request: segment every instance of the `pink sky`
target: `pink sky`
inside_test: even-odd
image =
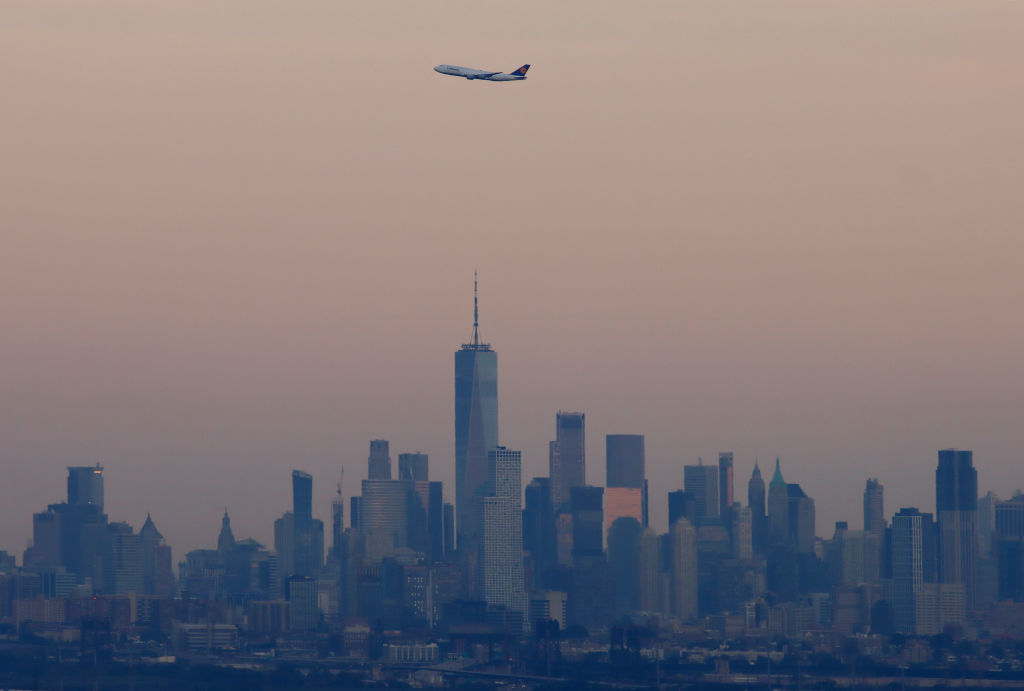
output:
[[[365,475],[369,439],[390,438],[393,452],[422,450],[452,496],[453,351],[470,336],[472,271],[480,270],[482,333],[499,352],[500,438],[524,453],[524,480],[547,473],[547,447],[558,408],[587,412],[590,483],[603,484],[605,433],[645,433],[655,528],[665,529],[665,492],[682,486],[682,465],[732,449],[741,498],[756,456],[766,468],[779,453],[787,481],[799,482],[817,502],[818,535],[830,536],[835,519],[860,527],[863,482],[876,475],[886,487],[886,514],[910,504],[932,511],[937,448],[973,448],[981,489],[1008,495],[1023,485],[1024,219],[1024,5],[1010,1],[914,2],[467,2],[48,2],[9,0],[0,9],[0,190],[0,465],[0,548],[20,553],[31,534],[31,513],[63,498],[67,465],[104,463],[109,516],[140,526],[149,510],[180,558],[190,548],[213,545],[225,506],[238,534],[272,543],[272,519],[289,508],[291,468],[314,474],[316,511],[325,520],[337,472],[345,464],[349,495]],[[442,62],[503,71],[532,63],[526,83],[470,83],[432,72]]]

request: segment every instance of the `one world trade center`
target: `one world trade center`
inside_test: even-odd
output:
[[[480,342],[476,278],[474,275],[474,322],[471,342],[462,345],[455,355],[455,453],[456,517],[457,547],[461,551],[475,548],[481,528],[482,516],[478,516],[476,499],[486,493],[488,451],[498,445],[497,355],[488,344]]]

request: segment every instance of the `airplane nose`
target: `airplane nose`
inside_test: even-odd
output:
[[[441,70],[442,66],[440,65],[439,65],[432,69],[436,70],[435,71],[439,72],[443,71]]]

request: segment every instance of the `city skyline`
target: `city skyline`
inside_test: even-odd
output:
[[[343,465],[338,469],[349,469],[350,481],[354,483],[360,480],[364,481],[363,493],[365,490],[365,481],[373,472],[384,473],[390,475],[391,465],[389,453],[390,439],[369,439],[370,453],[369,463],[365,459],[355,465],[356,474],[352,470],[350,465]],[[469,345],[463,344],[456,354],[456,368],[458,368],[458,357],[471,353],[475,355],[478,351],[493,355],[495,352],[489,343],[483,343],[479,336],[479,315],[477,277],[474,275],[474,308],[472,338]],[[316,494],[317,498],[312,500],[311,510],[313,518],[327,521],[330,517],[333,510],[330,506],[339,497],[337,488],[330,490],[328,504],[322,500],[329,495],[327,489],[321,486]],[[650,502],[650,513],[652,517],[652,526],[658,528],[670,528],[668,521],[668,506],[666,497],[654,497]],[[826,506],[825,517],[819,516],[816,521],[818,538],[827,536],[827,527],[836,521],[846,521],[853,525],[858,525],[856,515],[837,517],[834,522],[829,516],[840,514],[834,509],[830,512]],[[686,490],[685,471],[687,467],[695,470],[702,461],[702,457],[697,456],[697,464],[685,462],[678,467],[678,483],[671,486],[673,490]],[[444,501],[454,503],[456,499],[455,489],[456,485],[454,476],[443,480],[444,492]],[[592,463],[586,479],[586,485],[591,486],[607,487],[607,478],[602,477],[599,481],[592,477],[598,471]],[[719,477],[719,465],[715,464],[706,466],[709,481],[715,481],[713,491],[716,497],[720,491],[717,485]],[[936,507],[921,501],[915,502],[901,502],[897,506],[937,512]],[[260,525],[255,525],[247,531],[253,535],[258,537],[267,544],[274,544],[275,540],[273,528],[270,532],[270,537],[264,541],[262,531],[266,529]],[[346,490],[341,493],[347,507],[349,498],[360,495],[350,484]],[[69,470],[73,468],[85,477],[94,466],[66,466]],[[210,543],[209,538],[196,544],[187,545],[186,550],[207,547]],[[539,469],[534,476],[545,476],[544,470],[550,471],[550,450],[547,463]],[[606,438],[628,437],[635,434],[610,433],[606,434],[596,433]],[[399,451],[395,450],[396,454],[409,457],[422,454],[421,452]],[[296,475],[308,476],[307,472],[292,468],[291,473],[294,481]],[[732,451],[718,451],[718,456],[725,455],[731,459],[737,455]],[[811,496],[815,496],[814,492],[819,490],[813,483],[813,475],[806,480],[810,480],[809,487],[814,487]],[[945,452],[957,452],[957,447],[949,447],[940,452],[940,459]],[[582,419],[586,412],[567,414]],[[524,478],[533,471],[523,467],[522,474]],[[566,414],[560,408],[556,413],[556,419]],[[134,525],[130,519],[120,516],[115,516],[119,520],[125,520],[130,524]],[[641,449],[646,442],[644,434],[638,434],[641,438]],[[383,468],[386,461],[387,471],[379,470],[375,472],[373,468],[378,467]],[[196,525],[196,533],[204,532],[203,527]],[[753,474],[753,467],[760,459],[756,459],[751,465],[750,470]],[[751,475],[747,475],[745,479],[740,477],[744,485]],[[973,451],[966,451],[967,457],[973,457]],[[146,509],[147,519],[153,511]],[[68,479],[68,490],[71,491],[71,480]],[[103,497],[101,489],[100,503],[102,508]],[[897,508],[893,508],[889,515],[895,514]],[[868,478],[868,482],[877,481],[876,478]],[[594,430],[587,430],[588,434],[595,434]],[[522,488],[526,487],[526,481],[522,480]],[[361,477],[358,473],[361,466],[363,468]],[[498,440],[500,444],[504,443],[499,436]],[[742,463],[739,469],[743,473]],[[1000,496],[1003,500],[1010,498]],[[491,365],[492,371],[497,368]],[[173,519],[173,513],[168,516]],[[26,538],[26,544],[31,541]],[[457,381],[459,375],[455,373]],[[226,505],[224,509],[231,509]],[[164,520],[172,524],[173,520],[169,521]],[[976,486],[979,481],[975,480]],[[419,449],[418,445],[413,447]],[[892,501],[891,497],[887,502]],[[532,466],[537,466],[535,462]],[[311,488],[308,493],[312,493]],[[5,549],[1,545],[0,549]],[[12,553],[16,553],[8,548]]]
[[[887,513],[907,505],[934,512],[934,498],[918,486],[942,447],[971,448],[983,491],[1020,486],[1022,282],[1024,200],[1011,182],[1023,178],[1021,5],[989,2],[852,6],[786,1],[768,6],[726,7],[653,0],[642,7],[595,12],[591,2],[517,4],[514,14],[459,0],[440,8],[378,3],[360,9],[317,0],[299,7],[262,2],[143,7],[119,2],[5,3],[0,40],[9,69],[0,78],[8,102],[0,176],[8,195],[0,269],[0,440],[2,469],[0,549],[22,553],[34,510],[62,497],[66,466],[105,466],[107,514],[139,527],[148,511],[175,552],[212,545],[226,505],[238,533],[272,544],[272,519],[292,507],[286,478],[296,467],[314,475],[313,513],[327,523],[339,468],[346,467],[345,498],[359,491],[370,439],[389,439],[393,455],[417,450],[430,455],[431,475],[453,488],[452,352],[469,336],[469,274],[480,269],[482,332],[501,354],[500,443],[522,451],[523,481],[546,474],[553,419],[559,409],[587,414],[588,483],[603,485],[605,434],[644,434],[649,486],[682,488],[682,466],[734,452],[734,486],[744,487],[756,458],[767,482],[775,458],[816,503],[819,534],[838,519],[858,528],[866,477],[885,485]],[[499,89],[439,76],[429,68],[442,61],[499,66],[532,63],[529,81]],[[665,503],[651,494],[651,524],[665,526]]]
[[[370,448],[369,463],[365,458],[354,464],[355,473],[351,464],[342,464],[338,470],[348,469],[351,485],[341,487],[341,496],[348,507],[348,500],[360,495],[353,485],[358,481],[364,481],[375,472],[390,476],[391,464],[389,453],[390,439],[373,438],[369,440]],[[458,364],[460,356],[464,358],[471,354],[475,357],[477,352],[486,353],[489,357],[496,354],[489,343],[483,343],[479,336],[478,278],[474,275],[474,307],[472,337],[469,344],[463,344],[456,352],[456,381],[462,375],[458,374]],[[339,488],[328,489],[330,482],[319,486],[311,505],[312,517],[327,522],[331,517],[333,504],[339,497]],[[822,516],[818,516],[816,521],[818,537],[823,537],[827,535],[826,527],[837,521],[845,521],[858,526],[855,512],[853,516],[842,514],[834,508],[830,509],[826,506]],[[651,516],[651,526],[658,528],[664,527],[669,528],[668,520],[668,506],[666,497],[655,497],[650,500],[649,512]],[[669,485],[672,490],[686,490],[685,472],[687,467],[695,470],[702,461],[702,456],[696,456],[696,463],[682,461],[678,468],[678,476],[676,485]],[[536,460],[528,466],[523,466],[522,474],[524,478],[531,473],[531,477],[545,477],[545,471],[550,471],[550,449],[546,461],[538,469]],[[628,433],[605,433],[592,430],[585,430],[586,434],[593,436],[600,435],[602,443],[608,438],[640,436],[641,450],[646,442],[645,435],[632,432]],[[444,501],[456,503],[456,482],[453,476],[442,481],[444,488]],[[592,463],[586,478],[586,485],[591,486],[607,487],[607,477],[597,478],[592,477],[600,471]],[[265,526],[255,524],[247,531],[267,544],[274,544],[275,538],[272,528],[268,538],[264,539]],[[721,490],[717,485],[720,473],[719,464],[705,466],[710,481],[714,481],[715,485],[713,491],[716,498]],[[924,501],[897,502],[899,507],[909,507],[929,511],[936,511],[936,507],[928,504]],[[820,485],[814,485],[814,475],[807,478],[812,497],[821,492]],[[209,538],[200,538],[200,543],[187,545],[186,550],[207,547],[210,543]],[[554,415],[558,420],[564,415],[576,416],[581,420],[587,413],[566,413],[559,408]],[[427,457],[419,451],[403,451],[395,450],[396,455],[411,457],[421,455]],[[738,455],[733,451],[715,451],[719,458],[724,455],[731,460]],[[203,534],[206,526],[194,525],[193,534]],[[80,466],[75,469],[86,474],[91,470],[92,466]],[[737,476],[745,487],[750,477],[749,473],[746,477]],[[304,471],[291,469],[292,475],[309,475]],[[753,473],[754,465],[761,460],[756,458],[750,464],[750,472]],[[174,513],[170,513],[165,522],[173,524]],[[738,470],[742,474],[744,469],[741,456]],[[850,497],[843,497],[841,504],[849,503]],[[119,516],[117,518],[133,524],[129,519]],[[497,369],[493,362],[490,366],[492,373]],[[948,447],[946,451],[954,451],[959,447]],[[0,548],[16,553],[13,549],[0,546]],[[152,513],[152,509],[146,509],[147,518]],[[504,444],[504,440],[498,437],[498,444]],[[969,457],[973,457],[973,451],[966,451]],[[386,470],[373,470],[373,468],[384,468],[386,464]],[[527,485],[525,479],[522,483],[522,489]],[[411,448],[420,449],[415,443]],[[868,478],[869,483],[878,479]],[[232,507],[224,506],[228,511]],[[598,448],[605,447],[603,443]],[[361,467],[363,475],[359,474]],[[894,508],[890,515],[896,512]],[[31,541],[26,538],[26,544]],[[70,469],[75,466],[66,466]],[[887,502],[893,501],[890,497]],[[738,469],[733,467],[734,472]],[[365,492],[365,481],[363,490]]]

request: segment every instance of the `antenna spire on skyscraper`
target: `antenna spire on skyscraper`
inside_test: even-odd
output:
[[[474,269],[474,296],[473,319],[473,330],[472,337],[469,342],[462,345],[462,349],[467,350],[471,350],[490,351],[490,346],[482,340],[479,330],[479,310],[478,287],[478,272]]]
[[[475,269],[474,274],[474,312],[473,335],[472,343],[475,347],[480,345],[479,334],[478,311],[478,283],[477,272]]]

